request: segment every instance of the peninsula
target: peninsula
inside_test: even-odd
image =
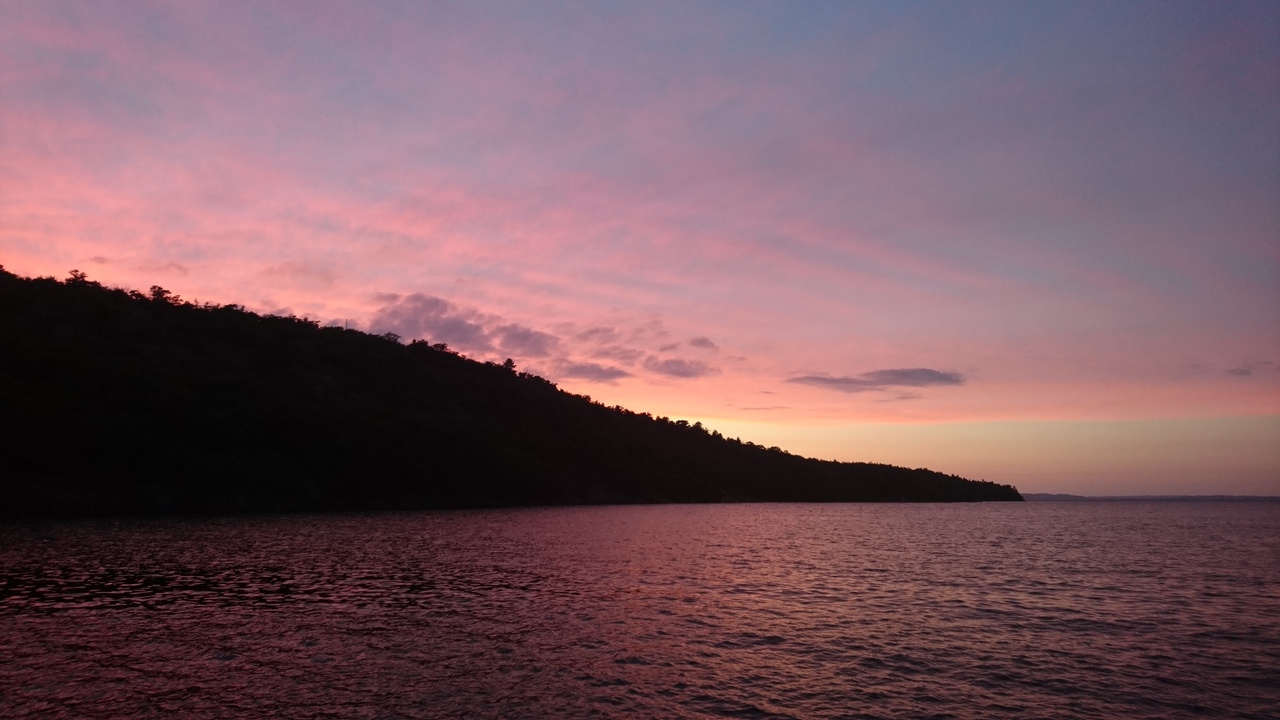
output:
[[[390,510],[580,504],[752,501],[870,502],[1022,500],[1016,488],[926,470],[810,459],[723,436],[699,425],[603,405],[507,364],[472,361],[438,344],[363,333],[300,318],[258,315],[239,306],[186,303],[158,286],[145,293],[106,287],[75,271],[67,280],[19,277],[0,268],[0,410],[8,428],[0,438],[5,468],[0,481],[0,518]]]

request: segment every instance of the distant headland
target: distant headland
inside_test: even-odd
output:
[[[68,279],[18,277],[0,268],[0,403],[8,428],[0,440],[5,468],[0,486],[0,517],[87,516],[352,511],[582,504],[745,501],[900,502],[1023,500],[1016,488],[922,469],[816,460],[730,438],[696,424],[609,407],[506,364],[470,360],[442,345],[325,326],[304,318],[257,315],[239,306],[188,303],[157,286],[146,293],[106,287],[73,270]]]
[[[1244,502],[1263,501],[1280,502],[1280,496],[1203,495],[1135,495],[1113,496],[1089,496],[1055,493],[1021,493],[1025,501],[1046,502],[1087,501],[1105,501],[1114,502],[1137,501],[1158,502],[1156,501]]]

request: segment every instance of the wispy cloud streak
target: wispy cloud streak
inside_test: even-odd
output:
[[[661,359],[651,356],[644,361],[644,367],[651,372],[670,377],[687,379],[705,377],[720,374],[719,368],[713,367],[704,362],[694,359],[672,358]]]
[[[630,372],[619,368],[588,362],[569,362],[561,365],[556,369],[559,377],[585,380],[591,382],[607,382],[633,376]]]
[[[926,368],[901,368],[874,370],[854,376],[837,377],[821,375],[807,375],[790,378],[785,382],[807,385],[835,390],[846,393],[855,393],[882,390],[897,387],[955,386],[965,384],[965,378],[959,373],[947,372]]]

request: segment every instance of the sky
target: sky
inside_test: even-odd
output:
[[[485,2],[40,2],[0,0],[0,262],[10,273],[64,277],[73,267],[108,285],[144,289],[156,283],[186,298],[444,343],[478,360],[505,360],[610,405],[703,423],[726,434],[820,458],[894,463],[1013,484],[1024,491],[1090,494],[1280,494],[1280,5],[1272,2]]]

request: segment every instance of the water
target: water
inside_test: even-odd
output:
[[[7,718],[240,717],[326,718],[513,717],[1160,717],[1280,717],[1280,503],[1072,502],[968,505],[746,505],[577,508],[383,515],[55,524],[0,527],[0,715]]]

